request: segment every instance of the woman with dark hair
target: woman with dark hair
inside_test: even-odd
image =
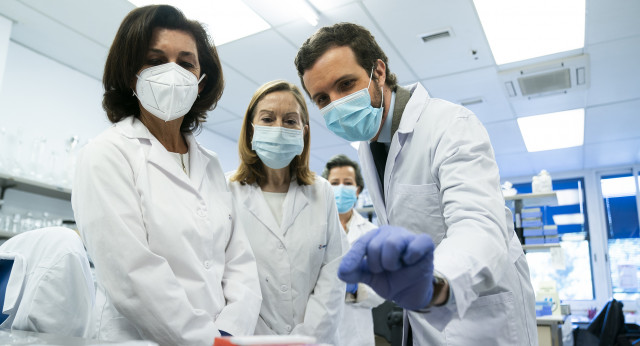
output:
[[[238,224],[230,195],[217,155],[196,143],[193,133],[206,118],[206,112],[214,108],[222,93],[223,81],[220,59],[206,32],[198,22],[187,20],[180,11],[170,6],[148,6],[133,10],[122,22],[107,58],[103,81],[105,90],[103,106],[113,126],[89,143],[79,155],[73,190],[72,203],[77,224],[89,254],[95,264],[97,287],[95,338],[117,341],[147,339],[162,345],[212,345],[216,336],[253,334],[261,302],[255,259],[245,234]]]
[[[263,301],[255,334],[278,335],[296,334],[314,336],[318,342],[340,345],[337,329],[344,308],[345,284],[337,278],[337,270],[341,257],[348,247],[340,225],[331,187],[325,179],[315,176],[309,169],[309,151],[310,141],[309,116],[304,98],[296,86],[286,81],[276,80],[263,85],[254,94],[246,111],[239,140],[240,164],[238,170],[231,176],[229,185],[238,211],[239,222],[243,224],[256,257]]]

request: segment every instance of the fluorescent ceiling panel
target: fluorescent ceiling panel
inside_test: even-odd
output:
[[[517,121],[527,149],[529,152],[533,152],[581,146],[584,141],[584,108],[566,111],[518,118]]]
[[[266,30],[270,28],[269,24],[243,2],[238,0],[166,0],[162,1],[146,0],[128,0],[133,4],[139,7],[152,4],[168,4],[178,8],[190,19],[194,19],[206,24],[208,33],[212,36],[216,46],[229,42]]]
[[[585,0],[481,0],[473,0],[496,63],[499,65],[581,48],[584,46],[585,28]]]

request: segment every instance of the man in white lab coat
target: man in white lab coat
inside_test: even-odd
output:
[[[382,296],[405,308],[404,345],[537,345],[534,296],[525,255],[513,230],[510,212],[505,208],[500,189],[498,169],[487,133],[477,117],[464,107],[430,97],[421,84],[399,87],[396,78],[389,70],[387,57],[366,29],[355,24],[342,23],[320,29],[302,45],[294,62],[304,87],[321,112],[329,129],[348,141],[360,141],[359,157],[377,216],[382,227],[369,233],[356,242],[341,264],[339,275],[348,282],[361,281],[371,286]]]

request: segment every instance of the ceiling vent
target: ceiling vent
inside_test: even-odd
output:
[[[500,77],[504,83],[506,95],[511,98],[519,98],[530,99],[553,95],[573,93],[587,88],[588,56],[584,54],[515,68],[499,72]]]
[[[467,107],[480,104],[483,103],[483,99],[481,98],[472,98],[474,99],[469,99],[460,101],[460,104],[465,107]]]
[[[445,30],[440,30],[435,32],[427,33],[419,35],[419,36],[424,43],[443,38],[451,37],[452,35],[452,30],[450,29],[443,29]]]

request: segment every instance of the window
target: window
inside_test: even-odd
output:
[[[534,290],[544,281],[555,281],[560,300],[594,300],[593,278],[590,257],[589,226],[586,208],[584,185],[583,178],[553,180],[553,191],[556,192],[557,202],[549,203],[545,205],[524,204],[522,208],[540,207],[543,211],[543,223],[547,226],[556,226],[559,238],[559,247],[544,248],[540,250],[527,250],[527,258],[530,270],[532,283]],[[531,193],[531,183],[514,184],[519,194]],[[532,203],[536,203],[535,199],[531,199]]]
[[[637,195],[639,179],[631,173],[603,176],[600,180],[604,209],[608,245],[608,250],[613,298],[620,300],[635,300],[640,298],[640,282],[639,278],[640,258],[640,245]]]

